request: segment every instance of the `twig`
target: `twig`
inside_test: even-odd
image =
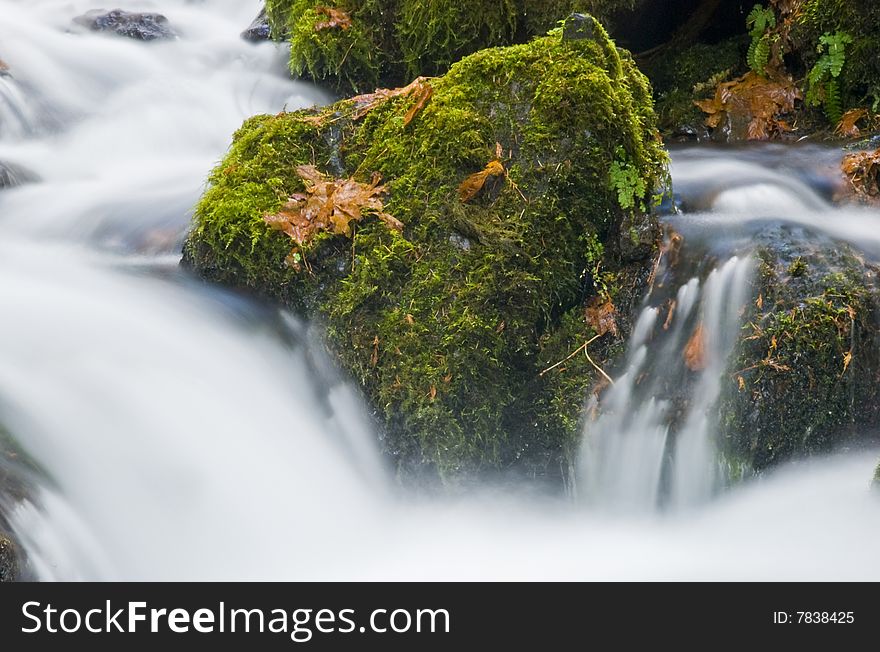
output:
[[[614,382],[612,378],[598,365],[596,364],[587,352],[586,343],[583,349],[585,355],[587,359],[594,368],[613,386]]]
[[[601,337],[601,335],[597,335],[587,341],[564,359],[541,372],[540,372],[539,376],[543,377],[547,373],[563,364],[573,358],[582,351],[586,352],[588,345]],[[602,370],[590,359],[587,353],[587,359],[598,369],[608,378]]]

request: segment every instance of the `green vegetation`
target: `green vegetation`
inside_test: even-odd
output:
[[[290,40],[291,46],[290,69],[295,76],[308,75],[315,79],[332,81],[342,91],[368,92],[381,83],[399,85],[421,75],[440,75],[462,57],[484,48],[526,41],[536,35],[542,35],[574,11],[587,11],[603,18],[620,9],[632,8],[639,0],[474,0],[468,3],[457,0],[341,0],[329,4],[321,0],[267,0],[267,9],[274,34]]]
[[[805,101],[814,106],[823,105],[831,123],[836,124],[840,122],[843,112],[840,87],[838,82],[844,67],[846,59],[845,53],[847,45],[852,43],[852,38],[844,32],[837,32],[833,35],[825,34],[820,37],[820,43],[818,49],[820,56],[808,74],[808,89]]]
[[[747,56],[747,63],[752,70],[761,75],[765,74],[770,59],[771,49],[771,41],[774,37],[768,31],[776,26],[776,17],[772,8],[764,8],[761,4],[756,4],[751,11],[747,18],[747,26],[751,40]]]
[[[649,86],[628,55],[615,48],[602,27],[591,18],[593,38],[565,41],[560,30],[527,44],[481,51],[455,64],[444,77],[430,80],[430,95],[404,92],[342,101],[331,107],[252,118],[237,132],[227,158],[212,172],[184,256],[205,277],[277,299],[326,324],[327,345],[365,391],[386,426],[385,444],[403,469],[434,469],[447,479],[474,471],[516,468],[533,475],[560,475],[587,388],[601,376],[583,355],[542,374],[597,334],[585,318],[585,306],[600,296],[620,307],[640,298],[648,272],[651,243],[639,250],[631,241],[630,228],[651,234],[653,219],[633,207],[647,202],[665,179],[666,156],[656,135]],[[361,221],[349,237],[323,232],[300,248],[301,264],[284,264],[293,242],[283,234],[269,229],[264,219],[306,188],[295,167],[312,164],[325,174],[367,183],[378,172],[387,191],[383,209],[405,225],[401,233],[374,219]],[[625,310],[617,310],[618,328],[595,341],[588,351],[596,364],[605,366],[621,348],[628,321]],[[493,164],[504,173],[485,177],[476,195],[462,202],[459,186]],[[614,161],[624,161],[631,188],[609,178]],[[621,193],[632,201],[627,209],[618,201]]]
[[[744,461],[757,471],[789,458],[828,450],[842,445],[879,421],[880,389],[873,380],[880,369],[877,340],[880,329],[878,320],[877,273],[841,244],[837,251],[814,249],[803,243],[762,249],[760,271],[754,289],[756,300],[746,318],[743,335],[731,366],[721,406],[722,432],[731,458]]]

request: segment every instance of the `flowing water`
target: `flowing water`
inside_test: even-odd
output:
[[[630,344],[628,356],[598,420],[587,423],[576,480],[578,500],[489,487],[460,497],[414,497],[397,487],[376,446],[374,429],[356,392],[336,376],[308,327],[293,316],[191,280],[176,267],[181,242],[208,171],[222,155],[232,132],[249,115],[329,101],[327,94],[286,77],[282,46],[244,43],[237,36],[259,10],[259,0],[113,2],[123,9],[162,11],[181,35],[177,41],[145,43],[86,33],[71,27],[71,19],[101,4],[84,0],[0,0],[0,56],[12,74],[0,77],[0,161],[28,171],[37,181],[0,192],[0,422],[19,441],[28,471],[26,499],[2,505],[38,579],[880,579],[875,543],[880,532],[880,502],[867,488],[877,453],[837,456],[791,467],[728,490],[715,447],[713,409],[752,265],[747,249],[748,224],[781,217],[858,245],[869,255],[880,255],[880,214],[829,207],[836,152],[816,149],[683,150],[674,154],[673,174],[686,214],[674,219],[689,239],[719,248],[687,278],[671,280],[650,296]],[[669,431],[672,386],[687,372],[680,353],[699,322],[706,328],[705,360],[674,438]],[[659,302],[672,296],[677,306],[669,324]]]

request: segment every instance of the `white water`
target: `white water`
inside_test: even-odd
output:
[[[849,456],[797,467],[723,495],[698,509],[666,514],[576,508],[561,498],[540,500],[506,489],[446,500],[402,496],[376,453],[370,424],[352,389],[335,381],[292,319],[184,279],[172,266],[207,171],[222,154],[234,130],[246,115],[320,101],[320,92],[284,78],[284,53],[271,44],[253,46],[237,39],[260,5],[237,0],[113,2],[115,7],[162,10],[182,36],[178,42],[150,44],[67,31],[72,17],[101,4],[82,0],[0,0],[0,55],[14,73],[14,90],[0,89],[0,159],[28,167],[44,182],[0,193],[0,417],[49,475],[31,501],[13,509],[13,525],[41,579],[669,579],[880,579],[875,541],[880,533],[880,504],[867,488],[876,455]],[[710,372],[729,345],[708,342],[709,360],[687,428],[695,441],[676,451],[681,503],[703,502],[714,484],[709,411],[718,375]],[[680,339],[689,337],[684,314],[696,311],[727,325],[747,263],[742,259],[722,267],[711,280],[682,289]],[[663,397],[631,391],[613,417],[625,418],[620,434],[639,434],[634,421],[657,425]],[[629,361],[649,355],[649,313]],[[657,483],[651,482],[640,504],[656,502]],[[852,221],[853,234],[878,231]]]
[[[715,424],[712,410],[719,396],[722,375],[740,328],[740,313],[749,297],[745,296],[751,260],[734,257],[709,274],[703,287],[696,277],[679,288],[672,320],[658,308],[646,308],[638,321],[631,341],[626,371],[604,397],[601,415],[597,420],[586,424],[581,454],[580,493],[590,504],[614,511],[652,511],[660,505],[664,467],[669,475],[668,502],[679,507],[698,505],[707,501],[718,490],[720,481],[714,438]],[[663,387],[671,382],[687,383],[691,374],[697,376],[687,408],[674,442],[669,441],[670,404],[664,397]],[[700,338],[704,351],[700,369],[688,370],[682,354],[692,337]],[[696,334],[696,324],[702,325],[702,335]]]

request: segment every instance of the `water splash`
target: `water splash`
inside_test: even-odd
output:
[[[703,284],[695,277],[679,288],[674,302],[667,303],[663,315],[660,307],[646,307],[633,330],[625,372],[603,398],[601,416],[585,425],[578,482],[580,494],[589,504],[616,511],[653,511],[663,502],[681,507],[703,503],[716,491],[719,481],[716,460],[714,409],[721,388],[720,380],[737,337],[751,265],[750,259],[734,257],[710,273]],[[684,352],[689,346],[698,348],[698,359],[689,365]],[[688,387],[688,397],[674,395]],[[673,422],[678,426],[671,432]]]

